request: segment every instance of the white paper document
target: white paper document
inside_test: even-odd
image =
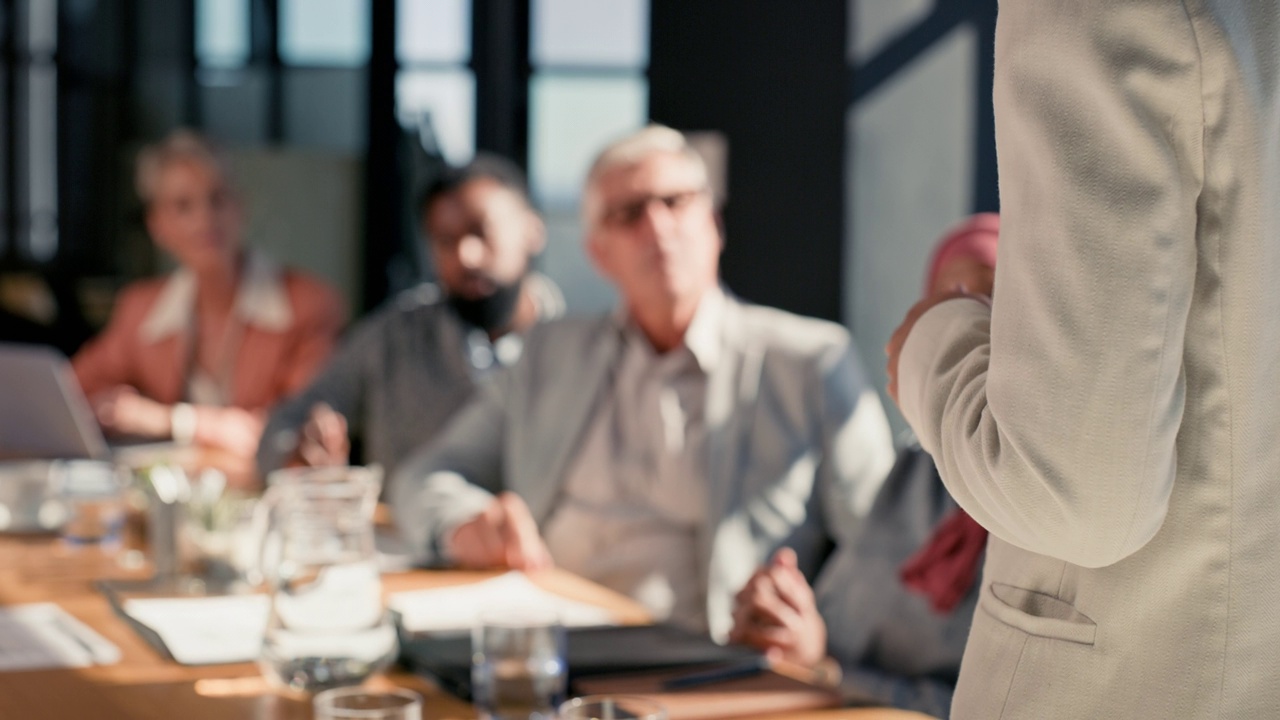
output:
[[[0,608],[0,671],[79,667],[119,662],[121,656],[119,648],[53,603],[36,603]]]
[[[519,572],[511,572],[495,578],[477,583],[452,587],[399,592],[390,596],[389,607],[400,614],[404,629],[409,632],[435,632],[468,630],[478,623],[481,614],[493,615],[553,612],[562,625],[569,627],[616,625],[618,620],[610,613],[596,606],[563,598],[540,588]]]
[[[190,665],[243,662],[258,659],[261,650],[270,608],[270,598],[265,595],[234,595],[188,598],[153,598],[128,600],[123,605],[124,612],[156,632],[177,662]]]

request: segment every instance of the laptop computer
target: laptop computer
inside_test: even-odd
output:
[[[110,451],[66,358],[59,351],[47,346],[0,343],[0,533],[52,532],[57,530],[65,515],[51,503],[50,479],[59,463],[69,460],[105,460],[110,458]]]
[[[108,459],[110,455],[106,442],[66,358],[57,350],[49,346],[0,343],[0,460]]]

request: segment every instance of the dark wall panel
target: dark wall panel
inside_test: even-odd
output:
[[[652,0],[650,80],[650,115],[654,120],[684,130],[718,130],[728,137],[728,201],[724,210],[726,249],[722,261],[723,276],[730,288],[747,299],[830,320],[840,318],[843,221],[845,115],[848,81],[846,58],[847,0],[806,0],[800,3],[771,0]]]

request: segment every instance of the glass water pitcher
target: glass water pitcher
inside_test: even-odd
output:
[[[271,593],[271,608],[260,660],[261,669],[271,682],[297,691],[315,692],[333,687],[358,684],[393,661],[398,650],[395,632],[384,607],[373,533],[373,515],[381,484],[381,471],[375,467],[324,467],[281,470],[271,475],[257,518],[262,547],[260,572]]]

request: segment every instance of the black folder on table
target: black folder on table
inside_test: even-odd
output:
[[[749,647],[717,644],[708,637],[671,625],[656,625],[572,628],[566,630],[568,677],[570,686],[579,678],[734,663],[761,658],[761,653]],[[401,659],[412,671],[429,675],[438,681],[443,688],[466,700],[471,700],[471,639],[469,635],[416,635],[401,638]]]

